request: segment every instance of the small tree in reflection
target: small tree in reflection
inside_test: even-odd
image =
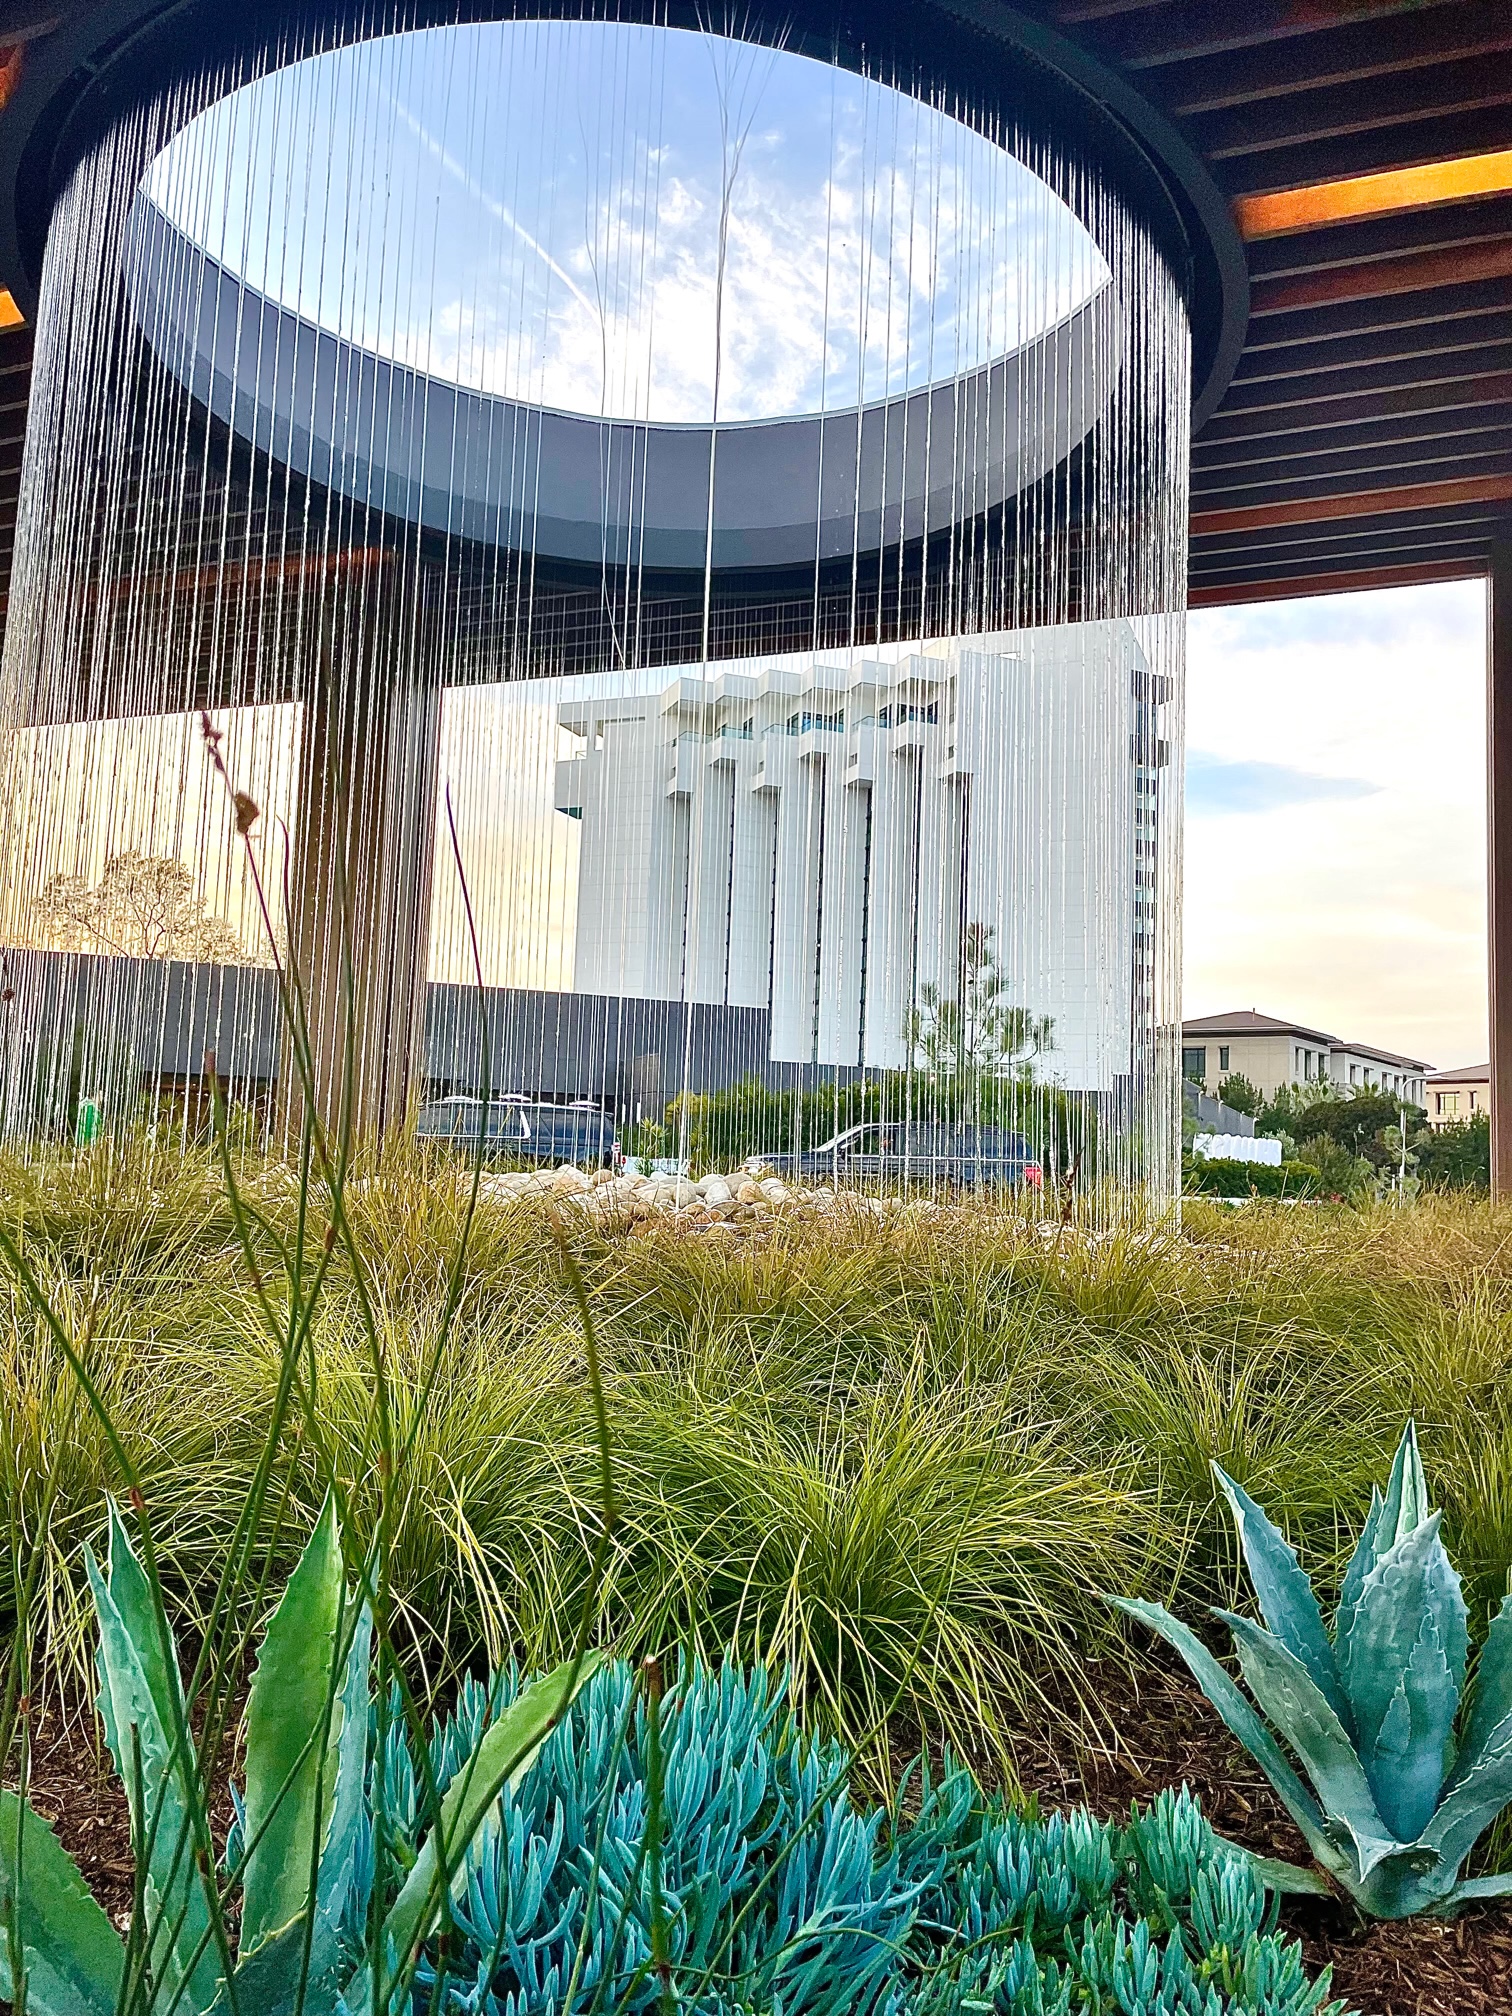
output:
[[[942,1107],[956,1112],[977,1111],[996,1103],[991,1095],[1004,1086],[1032,1084],[1038,1058],[1053,1046],[1053,1018],[1036,1015],[1012,1001],[993,946],[994,927],[976,921],[965,928],[958,992],[946,998],[935,983],[923,982],[909,1017],[908,1036],[913,1056]]]

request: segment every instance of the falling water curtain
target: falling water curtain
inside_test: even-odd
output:
[[[414,24],[402,9],[382,8],[325,46],[306,27],[271,52],[178,83],[124,115],[76,168],[57,205],[44,272],[4,664],[5,809],[0,834],[5,1131],[26,1144],[143,1127],[187,1142],[207,1125],[207,1054],[245,1139],[279,1151],[296,1104],[277,973],[297,975],[311,1034],[315,1099],[366,1134],[475,1130],[484,1089],[500,1164],[619,1151],[698,1173],[755,1159],[888,1195],[995,1176],[1019,1208],[1160,1211],[1178,1186],[1181,758],[1189,339],[1180,291],[1150,234],[1088,161],[911,75],[880,75],[719,27],[596,18]]]

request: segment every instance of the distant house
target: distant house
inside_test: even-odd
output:
[[[1427,1063],[1249,1010],[1186,1020],[1183,1025],[1183,1078],[1214,1094],[1229,1074],[1243,1075],[1269,1100],[1284,1086],[1331,1085],[1343,1092],[1362,1089],[1379,1090],[1414,1105],[1424,1106],[1428,1069]]]
[[[1426,1082],[1428,1123],[1432,1127],[1443,1127],[1490,1112],[1490,1067],[1488,1063],[1431,1073]]]

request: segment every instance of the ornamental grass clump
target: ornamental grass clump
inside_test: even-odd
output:
[[[207,1786],[188,1735],[175,1646],[155,1590],[113,1513],[106,1571],[92,1564],[102,1719],[128,1794],[137,1880],[128,1934],[120,1938],[50,1829],[12,1792],[0,1798],[0,1992],[27,2016],[534,2016],[687,2010],[702,2016],[954,2016],[968,2008],[1004,2016],[1341,2016],[1324,1977],[1310,1980],[1254,1870],[1214,1836],[1185,1790],[1110,1826],[1081,1810],[1042,1821],[1014,1812],[947,1757],[938,1779],[918,1763],[886,1806],[862,1807],[851,1794],[854,1759],[835,1742],[805,1738],[767,1671],[687,1664],[668,1689],[657,1666],[580,1660],[529,1683],[513,1668],[463,1684],[453,1714],[418,1743],[397,1694],[372,1696],[369,1604],[347,1585],[333,1504],[329,1501],[264,1636],[245,1716],[244,1777],[223,1858],[210,1855]]]
[[[1512,1893],[1512,1872],[1467,1880],[1462,1873],[1474,1845],[1512,1798],[1512,1596],[1505,1597],[1481,1647],[1467,1709],[1468,1628],[1461,1584],[1440,1538],[1441,1513],[1431,1511],[1414,1426],[1407,1423],[1384,1496],[1377,1490],[1346,1574],[1330,1633],[1297,1555],[1257,1504],[1215,1464],[1267,1629],[1230,1611],[1215,1612],[1230,1629],[1241,1670],[1260,1714],[1191,1631],[1160,1605],[1115,1597],[1116,1606],[1156,1630],[1178,1650],[1227,1726],[1259,1764],[1307,1840],[1322,1875],[1267,1863],[1270,1880],[1289,1888],[1342,1888],[1363,1911],[1384,1918],[1451,1912],[1473,1901]],[[1304,1767],[1312,1792],[1289,1762],[1277,1735]]]

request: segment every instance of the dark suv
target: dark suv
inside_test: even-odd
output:
[[[993,1126],[866,1122],[841,1131],[831,1140],[795,1155],[779,1153],[752,1158],[751,1164],[785,1179],[807,1182],[872,1181],[935,1184],[963,1189],[1043,1187],[1043,1170],[1024,1136]]]
[[[584,1168],[615,1167],[622,1158],[613,1117],[592,1105],[557,1105],[510,1095],[488,1101],[485,1155],[551,1167],[569,1163]],[[468,1152],[477,1148],[483,1109],[482,1099],[469,1095],[453,1095],[427,1103],[420,1111],[416,1129],[419,1141],[451,1141]]]

